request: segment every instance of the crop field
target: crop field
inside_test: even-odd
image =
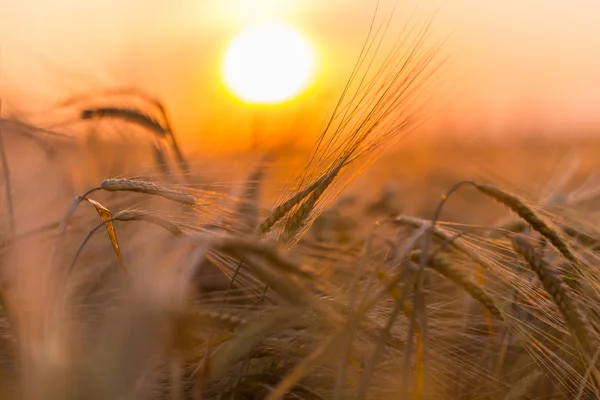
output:
[[[245,148],[231,132],[231,152],[193,150],[171,121],[174,108],[140,88],[118,87],[64,94],[64,100],[47,114],[46,125],[5,105],[0,110],[0,399],[181,400],[319,399],[434,400],[599,399],[600,393],[600,141],[594,136],[505,134],[492,136],[421,135],[431,89],[446,66],[441,45],[426,44],[433,18],[407,29],[387,54],[376,54],[386,35],[386,21],[372,28],[338,101],[322,107],[332,111],[308,144],[272,137]],[[269,88],[239,75],[246,48],[233,46],[226,65],[233,90],[242,101],[288,101],[305,78],[289,75]],[[288,37],[304,56],[302,73],[310,71],[310,49],[288,28],[266,26],[250,32],[238,43],[252,48],[276,34]],[[300,83],[287,94],[276,91],[297,78]],[[214,115],[235,125],[235,116]],[[294,125],[302,135],[302,117]]]

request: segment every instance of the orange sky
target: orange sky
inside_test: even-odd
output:
[[[123,85],[140,87],[159,96],[170,110],[180,135],[192,146],[225,147],[224,137],[247,138],[253,126],[262,125],[266,135],[301,134],[316,132],[331,110],[364,40],[376,2],[368,0],[20,0],[0,4],[0,88],[5,107],[16,110],[39,111],[67,96],[93,89]],[[567,134],[600,127],[600,31],[600,2],[564,0],[488,1],[465,0],[451,1],[398,1],[399,7],[390,36],[405,22],[409,13],[417,9],[416,20],[423,20],[437,8],[438,14],[433,26],[433,40],[448,38],[444,52],[451,60],[432,94],[444,106],[431,117],[430,127],[446,126],[454,132],[478,132],[483,135],[511,131],[524,124]],[[305,33],[316,47],[321,61],[318,78],[308,94],[283,106],[258,111],[233,100],[224,92],[220,79],[220,61],[227,44],[236,33],[247,25],[267,21],[287,22]],[[394,0],[383,0],[381,16],[387,18]]]

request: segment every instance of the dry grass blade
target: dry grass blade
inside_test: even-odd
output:
[[[127,179],[105,179],[98,188],[104,190],[114,192],[122,191],[125,192],[133,192],[157,196],[185,205],[192,207],[195,207],[199,205],[196,197],[188,193],[171,189],[163,186],[160,186],[152,182]]]
[[[83,199],[91,204],[97,212],[101,220],[103,221],[112,246],[114,251],[123,266],[123,259],[113,222],[113,215],[110,210],[98,202],[88,198]]]
[[[584,356],[588,357],[595,348],[589,334],[588,328],[583,315],[568,289],[559,275],[555,273],[552,269],[546,262],[525,239],[514,235],[512,240],[512,244],[515,251],[525,259],[532,270],[536,273],[544,288],[553,300],[562,315],[568,329],[579,345]]]
[[[210,355],[209,359],[202,363],[193,374],[196,378],[196,383],[200,389],[205,383],[220,376],[235,363],[247,355],[263,340],[274,332],[280,330],[293,318],[298,314],[298,311],[293,309],[279,309],[279,310],[263,316],[255,323],[248,326],[222,345]]]

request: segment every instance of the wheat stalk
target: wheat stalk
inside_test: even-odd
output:
[[[9,217],[9,231],[11,237],[15,235],[16,229],[16,224],[14,208],[13,201],[11,179],[10,169],[4,144],[4,138],[0,124],[0,161],[2,166],[4,181],[5,194]],[[1,119],[2,107],[2,102],[0,98],[0,117]]]
[[[260,186],[265,174],[265,168],[263,164],[256,167],[248,177],[242,192],[239,197],[240,204],[238,206],[234,214],[236,218],[233,224],[232,230],[246,232],[254,230],[259,219],[259,207],[260,201],[259,197],[260,193]]]

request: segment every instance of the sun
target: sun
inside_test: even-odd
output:
[[[231,43],[226,53],[223,64],[223,76],[224,82],[229,91],[244,102],[258,104],[277,104],[291,99],[297,96],[307,87],[315,69],[315,57],[313,48],[308,41],[296,30],[286,25],[274,24],[264,24],[248,28],[240,33]]]

